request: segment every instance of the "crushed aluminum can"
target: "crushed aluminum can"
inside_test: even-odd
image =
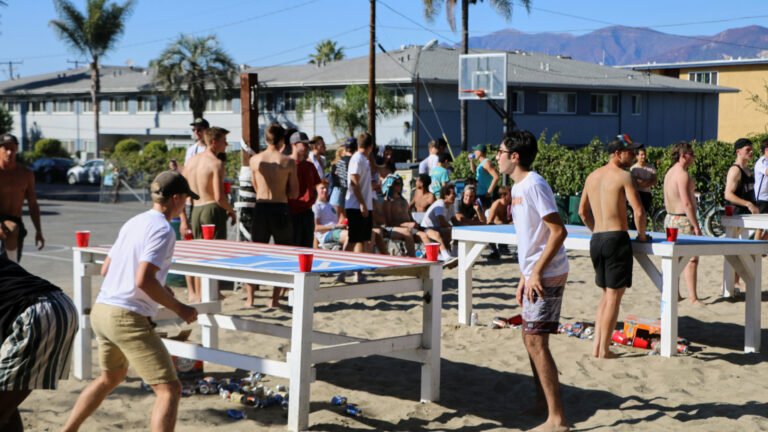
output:
[[[275,388],[276,391],[279,392],[285,392],[287,388],[285,387],[287,386],[283,385],[278,384]]]
[[[506,319],[499,317],[495,317],[491,322],[491,328],[496,329],[506,328],[508,326],[508,322]]]
[[[360,408],[355,404],[349,404],[346,406],[345,413],[349,415],[354,417],[361,416],[362,414],[362,409]]]
[[[585,327],[580,337],[583,339],[587,339],[592,338],[592,337],[594,334],[594,328],[590,326],[589,327]]]
[[[509,318],[507,321],[510,326],[519,326],[523,324],[523,320],[522,315],[518,314]]]
[[[233,409],[228,409],[226,412],[228,417],[229,417],[236,420],[241,420],[246,418],[246,415],[244,411]]]
[[[479,318],[477,312],[473,312],[471,313],[470,322],[470,326],[477,326]]]
[[[331,399],[330,403],[335,406],[341,406],[346,404],[348,399],[344,396],[334,395]]]
[[[193,393],[194,395],[194,387],[187,385],[183,385],[181,391],[181,395],[184,396],[191,396]]]

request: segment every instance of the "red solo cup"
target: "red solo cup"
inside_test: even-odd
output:
[[[341,224],[346,225],[348,225],[348,220],[349,219],[345,218],[341,221]]]
[[[620,345],[628,345],[629,341],[627,337],[622,330],[615,330],[612,335],[612,341]]]
[[[191,230],[187,230],[184,234],[184,240],[192,240],[194,239],[194,235],[192,231]]]
[[[635,337],[632,342],[632,346],[638,348],[644,349],[648,349],[649,348],[649,344],[648,340],[639,337]]]
[[[88,247],[89,243],[90,235],[90,231],[86,230],[84,231],[76,231],[76,241],[77,247]]]
[[[732,205],[726,205],[724,208],[725,215],[728,216],[732,216],[734,215],[735,207]]]
[[[509,324],[514,326],[521,325],[523,324],[523,320],[522,316],[519,314],[512,317],[511,317],[507,320]]]
[[[675,242],[677,240],[678,234],[678,228],[667,227],[666,230],[667,241],[671,242]]]
[[[299,270],[302,272],[309,272],[312,270],[313,254],[311,253],[298,253]]]
[[[229,195],[231,192],[231,184],[232,183],[224,181],[223,186],[225,194]]]
[[[206,224],[201,226],[203,239],[210,240],[214,239],[216,226],[213,224]]]
[[[430,261],[437,261],[439,253],[439,243],[428,243],[426,244],[425,245],[426,259]]]

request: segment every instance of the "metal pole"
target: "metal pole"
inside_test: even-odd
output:
[[[375,10],[376,0],[370,0],[370,22],[369,59],[368,115],[368,131],[371,135],[374,145],[376,142],[375,124],[376,118],[376,114],[375,95],[376,91],[375,84],[375,44],[376,40],[375,29]]]

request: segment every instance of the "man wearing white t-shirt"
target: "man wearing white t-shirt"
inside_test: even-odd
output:
[[[430,141],[428,146],[429,154],[425,159],[420,162],[419,167],[419,174],[425,174],[429,175],[432,169],[438,165],[439,151],[438,145],[437,141],[433,140],[434,141]]]
[[[124,224],[102,267],[103,285],[89,316],[97,339],[101,375],[88,386],[79,397],[63,431],[76,431],[110,393],[126,378],[129,364],[154,391],[157,397],[151,417],[151,430],[173,430],[176,421],[181,388],[173,363],[162,341],[155,331],[152,320],[161,304],[171,310],[189,324],[197,319],[197,310],[178,301],[165,285],[175,244],[175,232],[168,221],[183,209],[187,197],[199,199],[182,175],[174,171],[165,171],[156,177],[151,186],[153,205],[151,209],[132,218]]]
[[[367,252],[372,236],[373,221],[371,212],[373,207],[373,198],[371,164],[368,157],[373,148],[373,139],[369,133],[363,133],[358,136],[358,150],[350,159],[347,172],[348,186],[345,201],[345,211],[348,222],[348,241],[344,249],[348,251],[353,250],[358,253]],[[357,276],[358,283],[364,281],[362,274],[358,271]]]
[[[323,181],[316,186],[317,192],[317,199],[312,208],[315,219],[314,230],[317,241],[320,246],[326,243],[332,243],[345,244],[347,237],[347,225],[338,223],[339,218],[333,205],[329,201],[328,185],[326,181]]]
[[[437,200],[429,206],[423,217],[420,225],[424,230],[429,239],[440,243],[440,259],[444,262],[449,262],[455,259],[451,252],[451,234],[452,226],[450,222],[454,216],[454,205],[456,197],[455,189],[453,184],[449,183],[442,186],[441,193],[442,198]]]
[[[527,131],[515,131],[503,140],[496,156],[500,172],[509,175],[514,182],[511,192],[512,212],[518,239],[518,253],[521,275],[516,294],[517,303],[523,307],[523,341],[528,352],[537,386],[537,402],[546,405],[548,416],[546,422],[535,430],[569,430],[564,415],[560,393],[557,368],[549,348],[549,334],[557,333],[563,294],[569,268],[566,254],[563,245],[567,232],[559,215],[553,193],[550,187],[540,175],[530,170],[537,154],[537,141],[534,135]]]

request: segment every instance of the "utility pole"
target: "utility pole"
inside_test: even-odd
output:
[[[73,60],[66,60],[67,63],[74,64],[74,69],[78,69],[80,64],[82,63],[86,63],[85,61]]]
[[[368,132],[371,134],[374,145],[376,142],[375,126],[376,118],[376,114],[375,95],[376,91],[375,70],[375,45],[376,41],[375,30],[375,14],[376,0],[370,0],[370,24],[369,59],[369,74],[368,97]]]
[[[468,106],[466,100],[460,100],[460,151],[466,151],[468,147],[468,115],[467,110]],[[468,34],[469,16],[468,18],[469,10],[469,0],[462,0],[462,47],[461,51],[463,55],[468,53]]]
[[[10,61],[10,59],[7,63],[7,68],[9,76],[10,81],[11,80],[15,79],[14,70],[14,65],[19,65],[23,64],[23,61]]]

